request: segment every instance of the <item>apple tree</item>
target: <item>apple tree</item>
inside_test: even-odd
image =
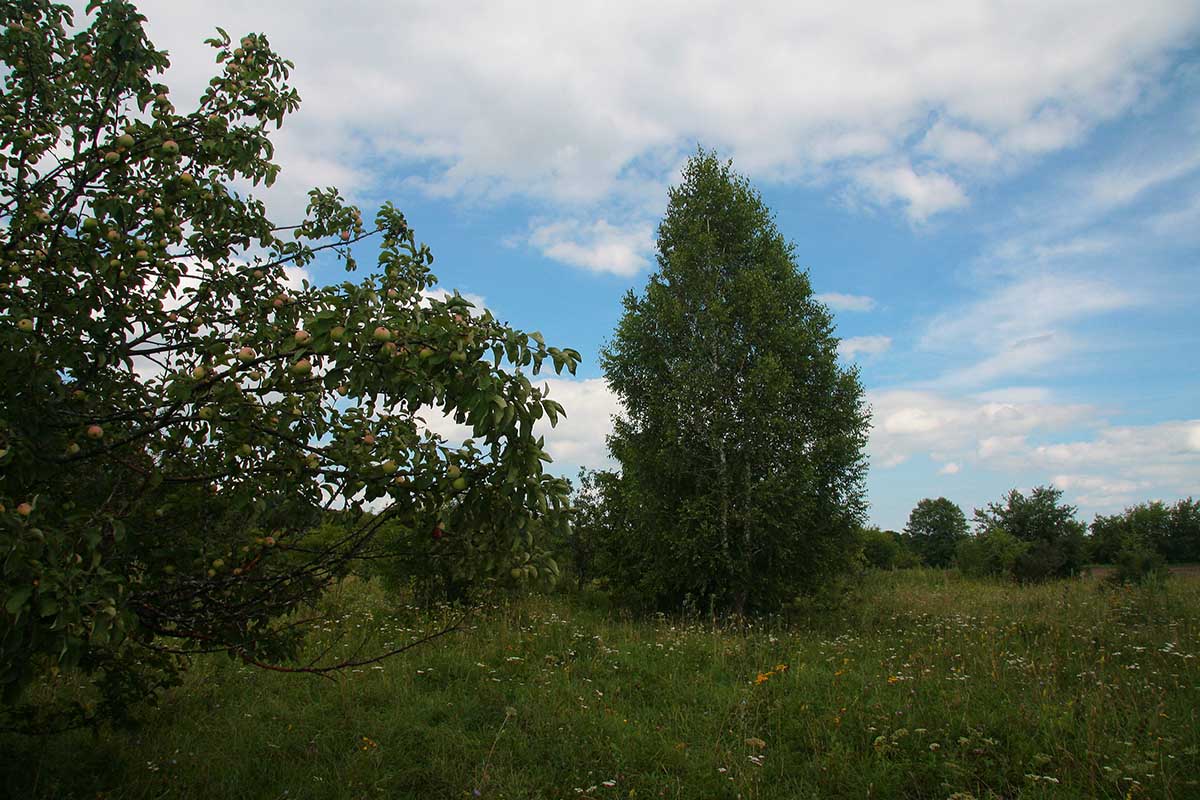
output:
[[[814,296],[807,274],[796,268],[793,247],[783,239],[757,191],[712,154],[701,151],[686,164],[681,184],[670,191],[667,212],[657,231],[658,271],[651,275],[643,293],[625,296],[624,314],[602,359],[608,382],[625,406],[608,444],[620,467],[626,526],[606,548],[611,582],[646,604],[668,608],[687,606],[741,611],[775,608],[854,562],[864,504],[862,483],[868,418],[856,369],[839,364],[832,317]]]
[[[78,24],[70,7],[43,0],[17,0],[0,5],[3,88],[0,96],[0,462],[0,714],[6,727],[60,727],[111,716],[171,680],[189,653],[221,650],[254,665],[316,672],[343,668],[346,661],[295,662],[305,630],[282,620],[313,599],[355,559],[377,551],[376,531],[394,521],[412,534],[402,543],[466,581],[523,582],[556,574],[533,534],[563,523],[568,483],[542,472],[547,456],[534,424],[564,411],[529,380],[545,364],[574,371],[579,355],[507,326],[460,296],[433,292],[432,256],[390,203],[368,218],[333,189],[313,190],[305,218],[276,225],[255,193],[279,175],[269,135],[300,102],[288,80],[291,67],[261,34],[212,38],[217,72],[193,108],[177,109],[161,78],[169,59],[146,39],[142,16],[125,0],[91,3]],[[32,680],[68,668],[95,685],[92,701],[34,713],[26,702]],[[340,261],[348,271],[367,246],[378,267],[369,277],[324,287],[303,280],[303,267]],[[438,414],[472,426],[473,437],[460,445],[441,440],[425,424]],[[321,521],[334,511],[343,523],[332,537]]]

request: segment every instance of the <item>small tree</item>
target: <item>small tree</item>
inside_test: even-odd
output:
[[[624,300],[625,312],[601,360],[609,383],[624,405],[626,416],[617,420],[609,445],[619,464],[632,534],[614,580],[662,608],[686,603],[738,611],[775,607],[852,562],[856,530],[864,508],[862,481],[868,418],[856,370],[839,365],[831,315],[814,297],[808,278],[795,264],[793,247],[782,238],[756,190],[713,155],[700,150],[685,167],[681,184],[670,190],[668,209],[658,231],[658,267],[640,296],[630,292]]]
[[[964,514],[959,506],[946,498],[940,497],[936,499],[927,498],[920,501],[910,514],[905,530],[913,547],[921,556],[927,565],[934,567],[947,567],[952,563],[958,543],[968,535],[969,528]]]
[[[984,509],[975,509],[976,527],[980,533],[1002,530],[1018,540],[1028,544],[1028,549],[1018,557],[1013,568],[1015,577],[1020,580],[1034,581],[1074,574],[1082,565],[1085,552],[1084,525],[1075,520],[1075,507],[1059,502],[1063,491],[1050,487],[1037,487],[1027,496],[1015,489],[1006,494],[1003,504],[991,503]]]
[[[866,564],[874,569],[893,569],[900,565],[903,555],[903,549],[895,533],[891,531],[885,531],[875,527],[867,527],[860,530],[860,544]]]
[[[579,355],[508,327],[458,296],[429,300],[431,255],[389,203],[369,222],[333,189],[313,190],[305,220],[275,225],[246,187],[272,183],[279,170],[268,135],[300,101],[287,81],[291,64],[275,54],[262,34],[210,39],[220,68],[194,110],[177,113],[166,87],[154,79],[169,62],[145,37],[142,17],[123,0],[90,4],[91,25],[75,31],[71,8],[41,0],[21,0],[0,6],[4,92],[0,94],[0,416],[0,715],[10,724],[71,724],[118,711],[171,678],[182,654],[223,649],[251,664],[279,666],[297,654],[304,631],[275,621],[314,597],[353,560],[371,551],[379,527],[396,520],[411,534],[403,541],[464,579],[518,581],[554,572],[539,557],[531,520],[561,521],[568,486],[540,469],[547,457],[533,424],[563,413],[523,373],[546,362],[573,370]],[[23,691],[40,671],[76,667],[104,690],[99,710],[65,709],[54,720],[19,705]],[[355,245],[368,236],[378,239],[378,273],[356,283],[317,288],[295,278],[292,270],[326,256],[355,269]],[[426,430],[420,416],[440,412],[473,426],[474,439],[453,448]],[[324,510],[344,508],[340,534],[320,528]],[[312,673],[348,666],[328,659],[303,667]]]

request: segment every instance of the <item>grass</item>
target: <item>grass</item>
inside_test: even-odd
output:
[[[587,597],[532,597],[497,603],[475,616],[466,631],[335,681],[262,672],[225,659],[207,658],[131,732],[79,733],[43,740],[0,738],[0,794],[14,797],[161,798],[952,798],[1200,798],[1200,580],[1178,576],[1152,589],[1119,589],[1084,580],[1024,588],[962,579],[953,573],[909,571],[870,575],[841,610],[737,626],[668,619],[623,620]],[[343,630],[397,643],[440,623],[445,612],[390,605],[376,585],[352,584],[333,600]]]

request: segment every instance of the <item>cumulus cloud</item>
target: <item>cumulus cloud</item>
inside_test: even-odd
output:
[[[843,358],[850,360],[861,353],[870,356],[880,355],[890,349],[893,340],[889,336],[875,335],[871,336],[852,337],[841,340],[838,345],[838,352]]]
[[[959,184],[947,175],[932,171],[918,172],[908,164],[893,165],[873,165],[860,169],[856,176],[864,191],[880,205],[887,205],[896,202],[901,203],[909,219],[916,223],[924,222],[933,214],[967,205],[967,196]]]
[[[596,272],[604,272],[625,276],[634,275],[650,263],[649,256],[654,246],[652,229],[649,224],[636,224],[625,227],[614,226],[603,218],[592,222],[566,220],[534,225],[527,240],[546,257],[564,263]]]
[[[874,310],[877,305],[876,300],[869,296],[831,292],[815,294],[815,299],[836,311],[849,311],[864,312]]]
[[[1105,422],[1101,410],[1089,405],[1056,402],[1048,391],[1026,388],[958,398],[928,391],[894,390],[868,393],[874,420],[869,449],[873,466],[890,470],[914,457],[927,457],[942,464],[937,474],[954,476],[970,463],[1037,483],[1050,483],[1065,490],[1070,501],[1080,505],[1085,514],[1112,511],[1149,497],[1176,498],[1200,494],[1200,420],[1174,420],[1154,424],[1113,426]]]
[[[1023,446],[1027,436],[1036,431],[1052,431],[1097,418],[1099,412],[1091,405],[1057,403],[1047,392],[1028,389],[958,398],[932,391],[900,389],[868,392],[868,401],[872,409],[873,425],[869,448],[872,463],[885,468],[897,466],[916,455],[927,455],[937,461],[961,463],[968,460],[989,459]]]
[[[715,0],[696,5],[633,2],[404,4],[367,0],[338,7],[336,25],[330,25],[328,4],[310,0],[188,3],[142,0],[153,39],[171,52],[175,64],[168,79],[181,102],[200,93],[212,70],[211,52],[199,41],[218,24],[233,32],[261,31],[298,66],[294,78],[305,104],[278,141],[283,173],[271,203],[294,202],[303,186],[337,184],[356,196],[394,196],[409,188],[444,196],[492,199],[517,195],[541,202],[595,207],[620,196],[627,202],[659,187],[697,140],[719,148],[755,179],[830,181],[883,205],[897,204],[915,223],[968,202],[960,172],[994,164],[1017,164],[1077,141],[1095,126],[1132,108],[1164,67],[1164,54],[1195,36],[1200,6],[1165,0],[1040,3],[1011,14],[998,5],[940,1],[902,10],[881,0],[844,6],[826,3],[742,5]],[[570,257],[590,269],[595,260],[574,252]]]

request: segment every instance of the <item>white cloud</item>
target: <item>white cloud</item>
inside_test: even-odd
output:
[[[841,340],[838,345],[838,352],[843,358],[850,360],[860,353],[870,356],[880,355],[890,349],[893,340],[887,336],[876,335],[870,336],[851,337]]]
[[[905,207],[905,213],[913,223],[925,222],[932,215],[967,205],[968,201],[966,194],[958,183],[947,175],[930,171],[918,173],[907,163],[895,165],[873,165],[859,169],[857,178],[868,195],[881,205],[887,205],[899,200]]]
[[[654,245],[652,229],[648,224],[636,224],[626,227],[615,227],[603,218],[590,223],[577,220],[566,220],[534,225],[527,240],[546,257],[563,263],[596,272],[604,272],[625,276],[634,275],[649,264]]]
[[[1036,3],[1015,13],[998,4],[943,0],[901,9],[882,0],[852,4],[806,3],[743,5],[713,0],[695,4],[635,2],[406,4],[369,0],[338,6],[336,26],[329,24],[329,5],[315,0],[187,3],[143,0],[152,38],[174,56],[170,82],[181,107],[200,92],[212,71],[211,52],[199,41],[219,23],[235,34],[261,30],[297,67],[294,78],[305,104],[278,141],[284,169],[271,203],[293,215],[303,186],[337,184],[355,196],[395,196],[410,188],[453,197],[496,198],[515,194],[557,204],[592,205],[641,197],[671,174],[671,167],[699,141],[719,148],[755,179],[824,180],[855,186],[878,203],[899,202],[914,222],[963,205],[968,193],[954,173],[960,167],[1019,162],[1077,141],[1093,127],[1134,107],[1164,67],[1164,54],[1195,36],[1200,6],[1168,0]]]
[[[920,150],[942,161],[967,166],[990,165],[999,159],[999,153],[987,138],[976,132],[959,127],[945,120],[938,120],[926,133],[920,143]]]
[[[961,470],[961,465],[955,462],[946,462],[938,471],[938,475],[957,475]]]
[[[864,312],[873,310],[878,306],[875,299],[869,296],[831,292],[815,294],[815,299],[836,311],[849,311]]]
[[[996,392],[970,397],[954,397],[931,391],[896,389],[868,392],[868,401],[872,409],[873,427],[868,450],[874,466],[894,467],[917,455],[927,455],[939,462],[986,460],[1021,447],[1027,436],[1035,432],[1059,430],[1097,417],[1097,410],[1090,405],[1057,403],[1047,392],[1030,389],[1007,392]]]
[[[560,468],[566,466],[596,468],[612,465],[607,452],[606,438],[612,429],[612,418],[621,412],[620,402],[602,378],[584,379],[550,378],[538,384],[549,388],[549,397],[564,405],[567,415],[552,430],[547,422],[539,430],[546,438],[547,448]]]

